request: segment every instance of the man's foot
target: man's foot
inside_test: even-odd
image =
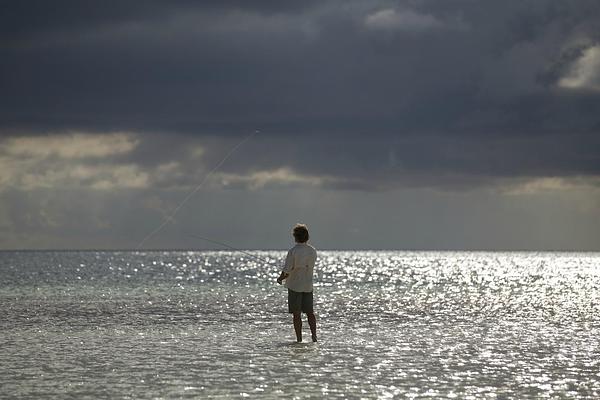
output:
[[[316,336],[312,336],[312,340],[313,342],[317,342],[317,337]]]

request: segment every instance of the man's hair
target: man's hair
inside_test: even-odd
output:
[[[306,225],[302,224],[296,224],[293,229],[293,235],[295,239],[296,242],[301,243],[307,242],[309,239],[309,233]]]

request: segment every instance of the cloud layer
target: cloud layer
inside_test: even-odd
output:
[[[7,232],[21,225],[48,232],[45,240],[68,219],[58,205],[68,207],[59,193],[75,193],[97,205],[94,219],[79,217],[91,226],[119,228],[130,233],[147,220],[169,213],[179,197],[195,187],[234,145],[256,129],[262,130],[207,181],[206,195],[226,192],[253,197],[257,208],[264,190],[290,195],[279,200],[294,205],[298,190],[337,198],[329,205],[355,214],[361,198],[433,191],[441,207],[445,196],[465,195],[464,202],[474,206],[483,193],[494,193],[504,199],[529,198],[528,209],[548,198],[578,192],[563,203],[574,209],[585,203],[586,218],[594,214],[600,165],[600,4],[595,0],[571,2],[548,0],[506,1],[331,1],[289,2],[261,1],[170,1],[120,2],[109,8],[98,2],[64,1],[32,1],[8,3],[0,17],[0,201],[4,206],[0,219]],[[111,218],[109,210],[125,210],[123,202],[137,205],[137,210],[121,211],[130,217],[128,228]],[[490,207],[499,222],[503,217],[499,199],[498,208]],[[31,194],[59,200],[38,203]]]

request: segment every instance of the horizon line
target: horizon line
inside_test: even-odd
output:
[[[236,250],[220,248],[158,248],[146,249],[124,248],[24,248],[8,249],[0,249],[0,252],[136,252],[140,253],[149,252],[163,252],[167,251],[176,252],[198,252],[217,251],[228,252],[251,251],[286,251],[290,249],[286,248],[240,248]],[[588,249],[584,250],[568,249],[448,249],[436,249],[432,248],[426,249],[413,249],[407,248],[403,249],[393,248],[354,248],[350,249],[340,248],[318,248],[318,251],[368,251],[427,252],[532,252],[530,253],[539,252],[582,253],[600,253],[600,249]]]

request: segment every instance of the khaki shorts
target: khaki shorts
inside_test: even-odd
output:
[[[313,292],[296,292],[292,290],[288,289],[288,309],[289,313],[300,312],[309,313],[313,313]]]

